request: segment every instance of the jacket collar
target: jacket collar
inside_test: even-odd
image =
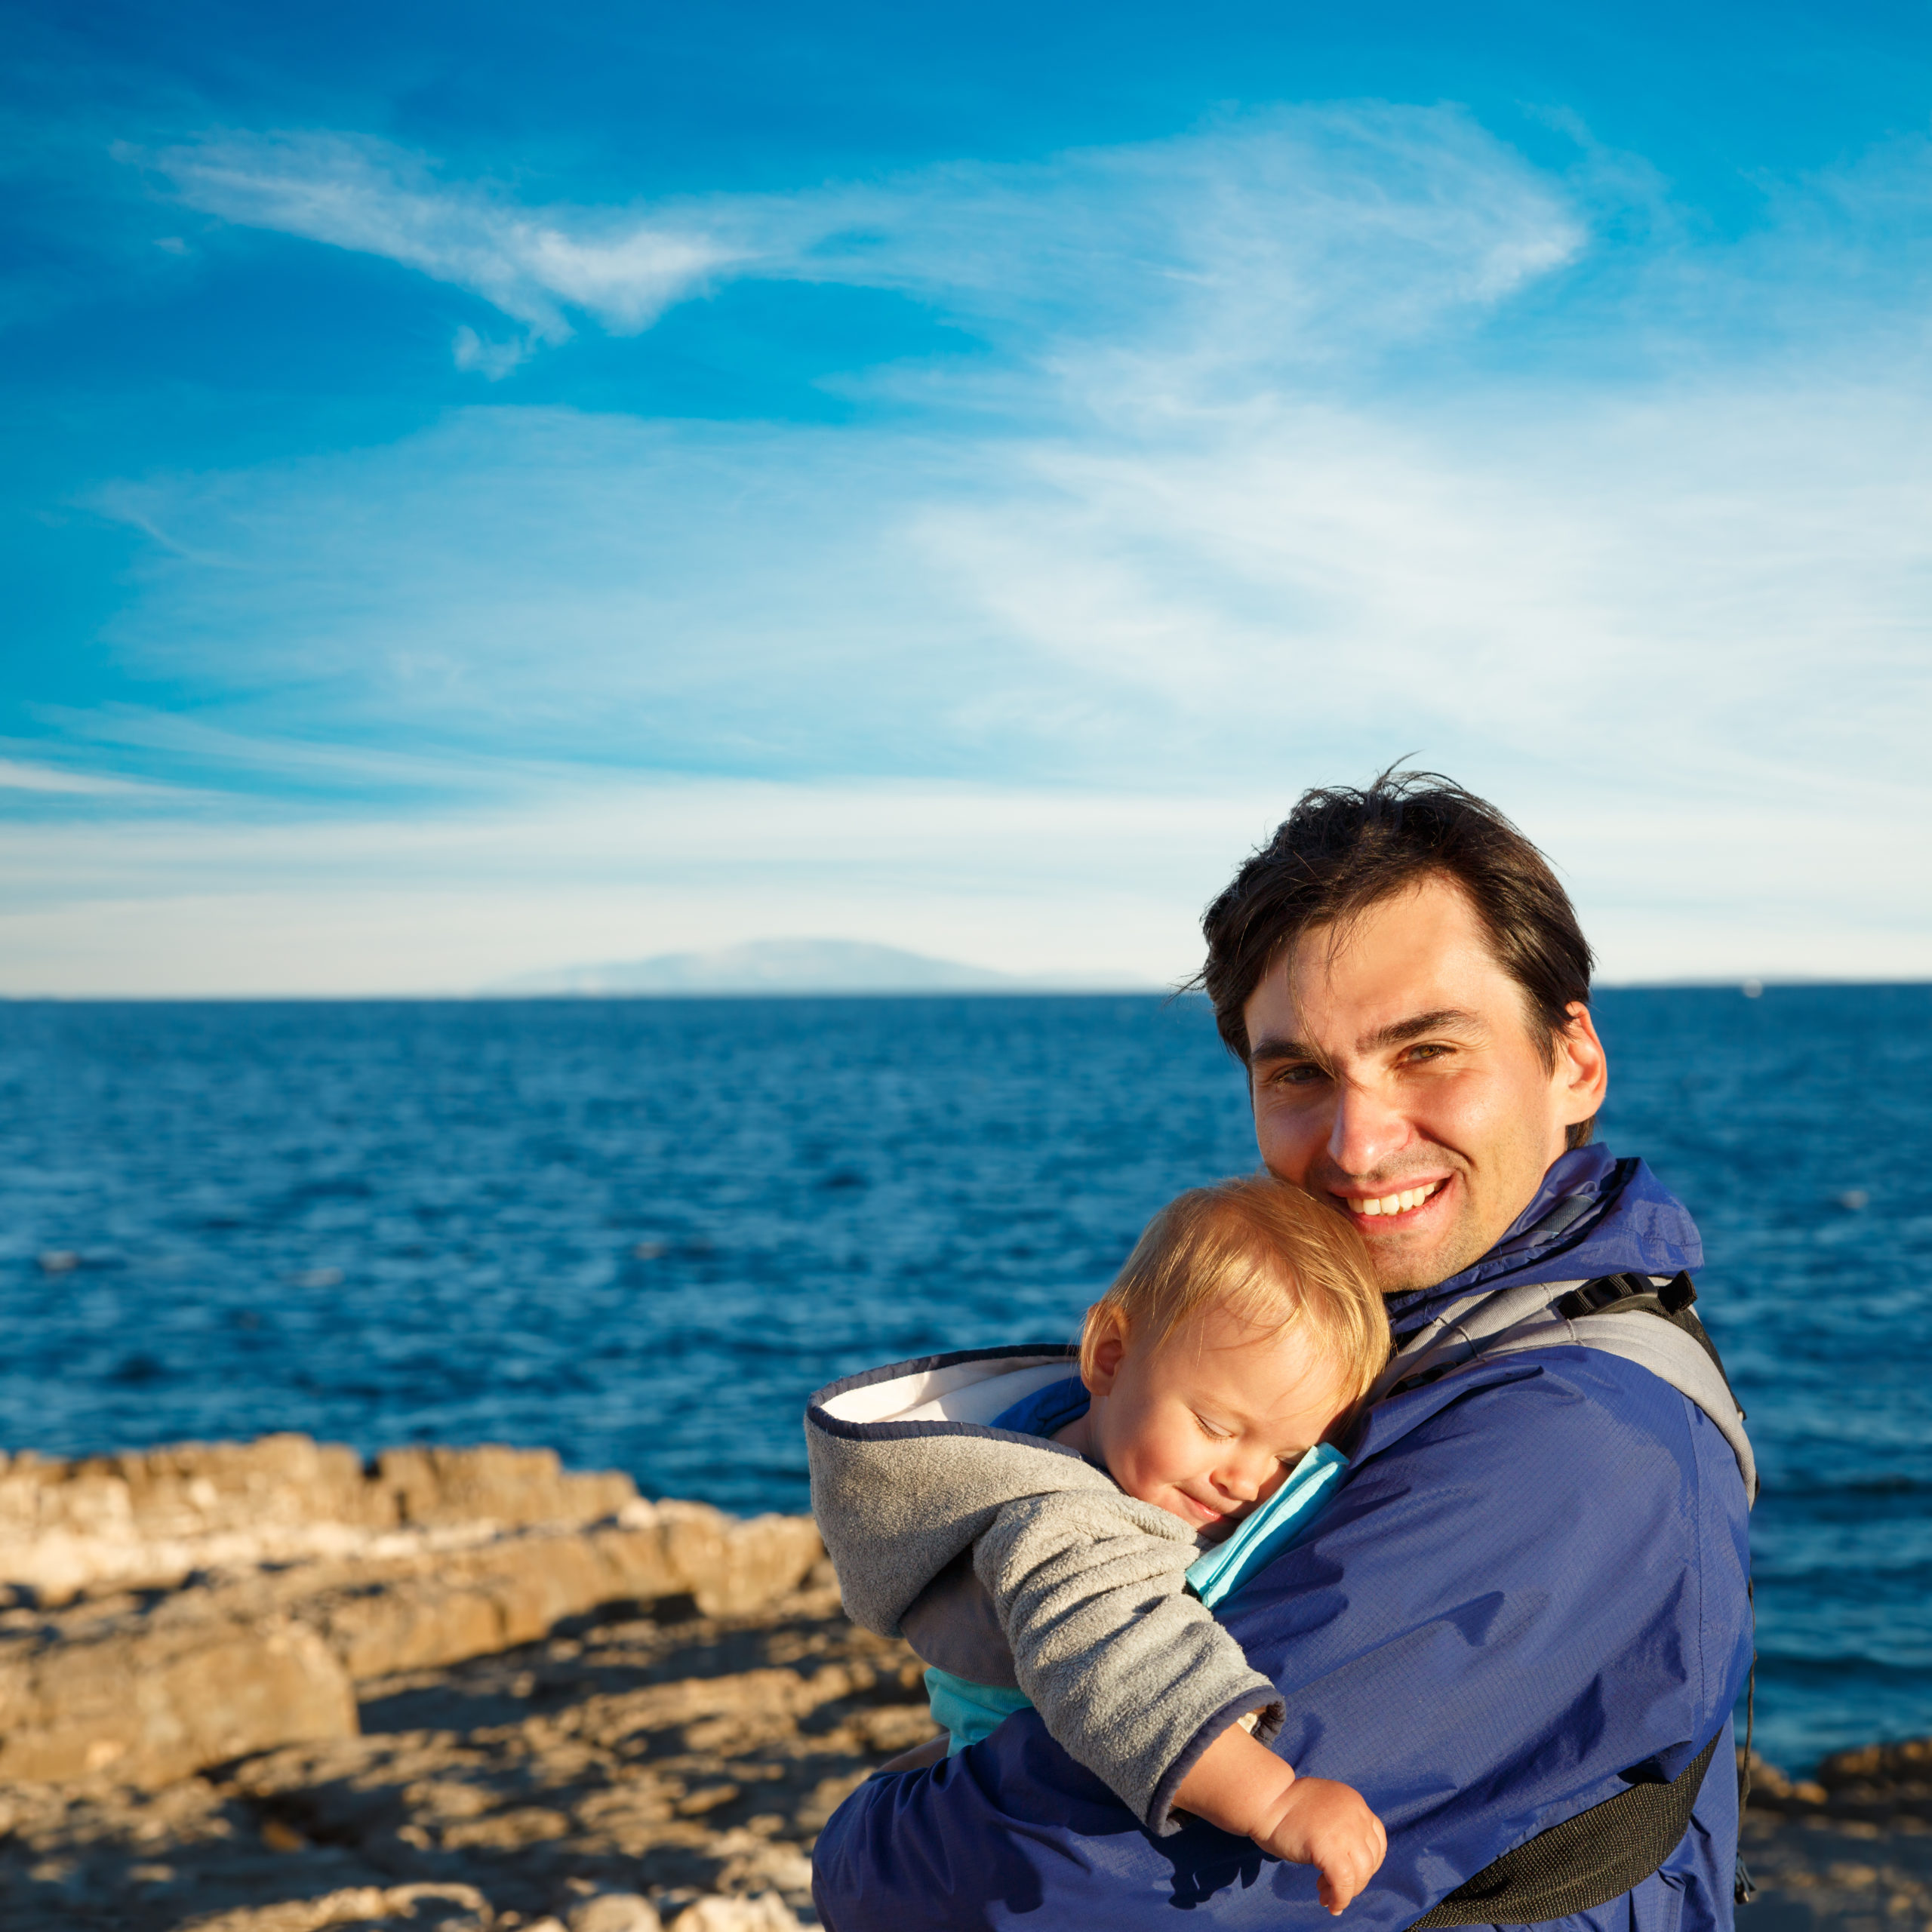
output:
[[[1672,1275],[1702,1266],[1703,1253],[1698,1231],[1689,1214],[1639,1158],[1616,1159],[1603,1146],[1592,1145],[1567,1152],[1551,1166],[1532,1199],[1496,1244],[1472,1266],[1436,1286],[1389,1297],[1389,1312],[1398,1339],[1413,1333],[1440,1309],[1474,1289],[1592,1278],[1623,1272]]]

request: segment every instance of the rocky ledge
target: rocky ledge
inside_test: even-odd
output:
[[[915,1660],[846,1623],[809,1521],[778,1516],[740,1522],[699,1504],[645,1503],[622,1475],[569,1474],[548,1454],[496,1449],[397,1451],[366,1467],[349,1451],[288,1437],[70,1464],[14,1457],[0,1477],[0,1910],[7,1932],[317,1932],[331,1927],[485,1932],[783,1932],[810,1919],[808,1851],[824,1818],[881,1758],[930,1734]],[[1746,1850],[1764,1888],[1744,1932],[1932,1932],[1932,1743],[1841,1754],[1798,1783],[1760,1764]]]

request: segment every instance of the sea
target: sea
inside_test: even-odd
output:
[[[1198,998],[971,996],[405,1002],[0,1004],[0,1447],[64,1456],[294,1429],[372,1451],[407,1441],[552,1444],[572,1466],[626,1469],[648,1494],[701,1497],[741,1512],[805,1507],[801,1404],[815,1386],[868,1365],[951,1347],[1070,1336],[1155,1208],[1182,1187],[1255,1164],[1242,1082]],[[1932,986],[1774,986],[1600,992],[1596,1008],[1614,1068],[1601,1136],[1618,1152],[1641,1152],[1697,1215],[1708,1251],[1699,1302],[1746,1408],[1764,1480],[1752,1527],[1758,1622],[1757,1740],[1766,1755],[1795,1772],[1842,1746],[1932,1732]]]

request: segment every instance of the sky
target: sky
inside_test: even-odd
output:
[[[1607,980],[1932,977],[1932,5],[1733,6],[896,5],[114,5],[7,8],[1,97],[0,995],[461,993],[521,973],[788,935],[860,939],[1028,974],[1174,983],[1199,963],[1199,910],[1308,785],[1358,783],[1405,757],[1489,795],[1548,851],[1577,899]]]

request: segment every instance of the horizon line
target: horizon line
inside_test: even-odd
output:
[[[1190,984],[1171,987],[1143,983],[1084,986],[1017,981],[1011,984],[946,987],[680,989],[589,992],[441,992],[125,993],[0,992],[0,1007],[38,1004],[389,1004],[503,1005],[767,1001],[1134,998],[1173,1000],[1208,998],[1204,990]],[[1850,978],[1834,976],[1745,974],[1607,980],[1593,986],[1592,992],[1731,990],[1751,998],[1779,989],[1820,988],[1886,989],[1932,985],[1932,977]]]

